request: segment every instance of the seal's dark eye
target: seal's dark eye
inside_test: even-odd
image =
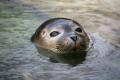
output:
[[[49,34],[51,35],[49,36],[54,37],[60,34],[58,31],[54,31]]]
[[[76,28],[75,31],[80,32],[82,32],[82,29],[80,28]]]

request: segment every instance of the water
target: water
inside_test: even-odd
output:
[[[14,2],[12,1],[14,0],[0,0],[0,80],[120,80],[119,73],[120,75],[120,53],[119,49],[120,45],[120,36],[119,38],[120,30],[120,1],[116,0],[108,0],[110,1],[102,0],[64,0],[54,0],[50,1],[40,0],[18,0]],[[99,59],[95,60],[95,62],[76,66],[77,67],[72,67],[66,64],[57,63],[53,63],[49,62],[47,58],[41,55],[39,55],[37,51],[33,45],[30,41],[31,36],[39,25],[43,22],[52,17],[64,17],[71,18],[78,21],[79,22],[83,25],[86,31],[91,32],[95,32],[99,33],[101,37],[105,39],[108,42],[112,43],[115,48],[111,48],[114,49],[109,53],[111,53],[107,58]],[[110,48],[113,45],[109,45]]]

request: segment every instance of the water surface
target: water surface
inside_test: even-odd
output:
[[[120,43],[120,35],[119,37],[120,31],[120,1],[116,0],[108,0],[110,1],[102,0],[58,0],[51,0],[53,1],[45,0],[16,0],[18,1],[10,0],[1,0],[0,3],[0,80],[120,80],[119,74],[120,72],[119,63],[120,65],[120,55],[119,51]],[[116,55],[110,55],[109,58],[110,62],[113,63],[111,68],[111,64],[105,63],[107,64],[103,63],[98,64],[99,68],[94,68],[95,66],[94,67],[90,66],[79,65],[75,67],[72,67],[66,64],[56,63],[52,63],[48,61],[48,58],[44,57],[41,55],[39,55],[33,44],[29,41],[31,36],[39,25],[46,20],[55,17],[64,17],[71,18],[77,21],[83,25],[86,31],[91,32],[96,32],[107,41],[113,44],[113,46],[117,46],[115,52],[111,52]]]

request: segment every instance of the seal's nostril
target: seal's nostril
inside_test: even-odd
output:
[[[74,36],[70,37],[72,40],[76,42],[77,40],[77,36]]]

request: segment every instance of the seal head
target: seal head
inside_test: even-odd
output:
[[[82,60],[85,59],[86,53],[87,48],[89,44],[89,38],[88,36],[82,27],[79,23],[71,19],[65,18],[54,18],[49,20],[48,20],[43,23],[36,31],[33,35],[31,39],[32,42],[34,43],[40,53],[42,53],[42,54],[51,58],[53,58],[58,61],[61,62],[70,64],[74,64],[75,63],[76,65],[76,62],[79,63],[82,61],[78,61],[82,59]],[[44,51],[42,52],[39,51]],[[77,58],[77,62],[76,60]]]

